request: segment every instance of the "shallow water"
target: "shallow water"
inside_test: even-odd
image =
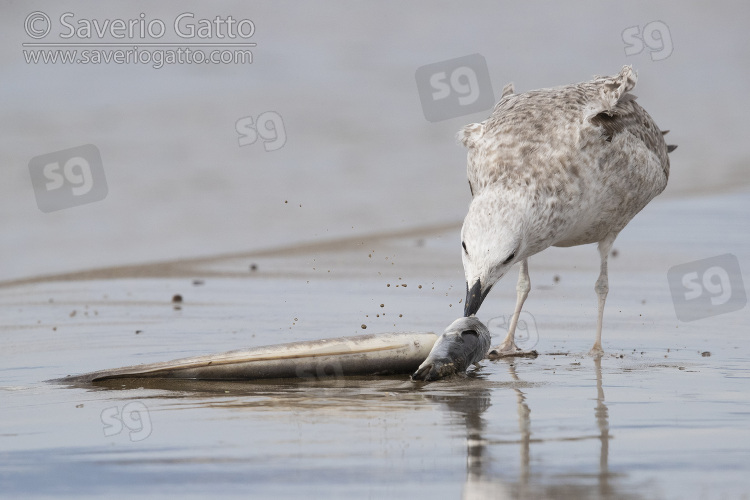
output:
[[[132,5],[101,5],[69,0],[63,5],[41,2],[32,10],[22,3],[5,6],[0,21],[0,62],[7,84],[0,96],[7,119],[0,122],[4,171],[0,200],[0,281],[97,267],[220,254],[461,221],[470,199],[465,170],[466,151],[454,138],[461,126],[486,119],[490,109],[433,123],[425,119],[415,78],[418,67],[475,53],[485,57],[495,98],[511,80],[518,92],[588,80],[593,74],[614,74],[627,63],[640,73],[635,95],[662,129],[670,129],[669,144],[678,144],[665,197],[748,186],[750,95],[744,89],[750,77],[750,34],[745,25],[749,7],[741,4],[694,4],[687,9],[678,1],[613,4],[588,3],[584,8],[570,8],[550,1],[540,4],[479,2],[471,6],[446,3],[436,9],[432,2],[320,2],[304,8],[283,2],[224,2],[212,8],[188,2],[160,2],[145,9]],[[157,69],[141,64],[64,65],[24,64],[21,43],[33,41],[23,34],[24,18],[37,7],[54,18],[71,11],[77,19],[131,19],[140,15],[169,22],[182,12],[195,12],[197,17],[229,16],[253,19],[257,27],[253,65],[172,65]],[[91,143],[99,149],[109,190],[104,200],[43,214],[37,206],[27,167],[32,157]],[[659,20],[667,24],[675,51],[666,59],[653,61],[649,50],[626,56],[622,30]],[[236,122],[271,110],[282,117],[287,141],[278,150],[266,151],[260,141],[240,147]]]
[[[744,228],[750,194],[653,203],[617,241],[618,256],[610,261],[610,292],[605,319],[605,356],[599,362],[584,354],[594,339],[596,252],[592,246],[544,252],[529,261],[533,290],[527,301],[527,345],[541,352],[537,359],[484,361],[478,371],[435,383],[413,384],[406,376],[281,380],[246,383],[115,381],[72,388],[43,381],[68,374],[267,344],[356,334],[366,332],[440,330],[459,314],[463,292],[460,267],[444,265],[455,251],[452,230],[427,231],[418,238],[380,236],[309,249],[292,247],[273,253],[210,259],[191,264],[151,266],[150,274],[185,272],[183,277],[42,280],[0,288],[3,315],[2,416],[0,494],[8,497],[57,495],[182,496],[198,498],[218,492],[224,496],[420,498],[745,498],[749,492],[750,452],[750,348],[746,339],[747,309],[687,323],[677,321],[665,274],[670,265],[732,250],[745,262],[747,231],[726,234],[726,227]],[[515,291],[512,277],[497,284],[479,316],[492,326],[495,343],[503,335],[496,316],[512,308]],[[170,302],[177,292],[184,298],[180,305]],[[691,248],[689,242],[713,243]],[[725,224],[714,224],[719,212]]]
[[[736,287],[722,310],[674,304],[666,273],[675,266],[732,253],[740,263],[733,280],[750,266],[750,181],[746,83],[750,75],[746,5],[715,3],[685,7],[682,2],[588,3],[583,10],[552,2],[484,4],[404,2],[298,4],[229,2],[213,5],[163,2],[147,6],[69,2],[3,5],[0,34],[3,178],[0,195],[0,497],[121,497],[552,498],[750,498],[750,316]],[[477,373],[429,384],[414,384],[406,377],[271,381],[248,383],[141,383],[70,387],[44,382],[70,374],[268,344],[391,331],[440,331],[463,312],[464,288],[458,233],[469,199],[465,173],[466,151],[453,139],[460,126],[485,119],[489,110],[436,122],[426,120],[414,76],[418,67],[476,53],[485,57],[495,97],[510,80],[518,92],[584,80],[631,63],[639,73],[638,99],[675,144],[669,187],[619,235],[612,258],[604,335],[605,356],[599,364],[585,354],[594,340],[598,254],[593,247],[548,250],[530,260],[532,290],[521,319],[522,346],[540,351],[538,359],[484,361]],[[252,66],[35,65],[22,62],[23,20],[36,8],[55,18],[69,10],[79,19],[169,19],[192,9],[200,17],[252,18],[258,27]],[[99,148],[109,191],[103,200],[45,214],[38,208],[28,166],[33,157],[90,143]],[[271,111],[282,116],[286,143],[277,151],[238,143],[237,121]],[[479,314],[499,343],[515,300],[515,273],[496,285]],[[661,21],[675,51],[656,61],[650,49],[626,56],[623,31]],[[679,321],[676,306],[710,314],[696,321]]]

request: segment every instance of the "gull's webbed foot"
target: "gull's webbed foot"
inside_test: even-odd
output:
[[[595,343],[594,345],[588,353],[590,356],[597,357],[601,357],[605,354],[600,343]]]
[[[497,347],[491,349],[487,357],[492,360],[508,357],[528,357],[535,358],[539,355],[536,350],[528,351],[524,351],[517,347],[513,341],[507,339]]]

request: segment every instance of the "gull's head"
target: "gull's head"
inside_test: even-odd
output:
[[[494,284],[504,276],[512,265],[519,261],[523,248],[522,234],[523,220],[518,214],[517,206],[491,190],[486,190],[474,198],[470,206],[461,231],[462,258],[466,281],[466,295],[464,315],[468,317],[477,313],[484,299]]]

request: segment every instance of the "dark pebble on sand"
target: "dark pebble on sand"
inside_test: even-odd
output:
[[[183,300],[182,296],[179,294],[175,294],[172,298],[172,302],[175,303],[181,303]]]

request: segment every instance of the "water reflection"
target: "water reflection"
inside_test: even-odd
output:
[[[599,433],[548,439],[532,439],[531,412],[515,360],[502,359],[498,363],[506,363],[508,375],[516,383],[510,387],[515,394],[518,423],[518,440],[487,440],[487,418],[483,415],[491,405],[491,390],[470,385],[464,393],[447,396],[428,396],[434,401],[441,404],[448,413],[462,418],[451,418],[454,422],[459,420],[464,422],[467,441],[467,472],[461,498],[470,499],[501,498],[507,497],[520,498],[588,498],[592,496],[590,486],[571,479],[567,484],[557,478],[553,481],[545,481],[541,472],[534,475],[536,481],[532,482],[531,460],[532,444],[541,445],[546,442],[557,441],[577,441],[599,439],[599,469],[596,477],[598,492],[594,497],[607,498],[630,498],[630,493],[616,491],[610,483],[609,458],[609,441],[611,437],[609,430],[608,409],[605,403],[601,362],[601,358],[592,360],[597,382],[594,415]],[[518,458],[519,462],[517,478],[510,477],[501,471],[510,467],[503,467],[497,472],[491,452],[494,447],[516,445],[519,451]]]
[[[600,457],[599,462],[600,466],[599,479],[599,492],[602,497],[607,497],[611,495],[612,491],[609,482],[610,477],[609,468],[609,441],[610,437],[609,430],[609,420],[608,409],[605,403],[601,364],[601,357],[596,357],[594,361],[596,376],[597,395],[595,413],[596,421],[600,432],[599,436],[600,444]]]
[[[626,498],[638,496],[624,488],[618,489],[609,470],[609,414],[605,401],[601,359],[594,359],[595,389],[594,422],[577,425],[565,436],[558,432],[552,437],[533,437],[531,396],[542,395],[544,391],[532,392],[535,385],[523,380],[524,370],[538,372],[540,363],[520,364],[515,360],[499,360],[496,367],[504,367],[509,377],[499,377],[503,382],[489,380],[483,375],[460,377],[435,383],[416,385],[403,377],[357,377],[245,382],[223,382],[149,379],[133,380],[115,380],[96,383],[99,390],[147,388],[161,390],[152,397],[160,399],[175,399],[178,406],[251,409],[260,408],[293,414],[318,410],[346,412],[354,408],[368,412],[383,411],[384,405],[394,411],[411,411],[437,405],[447,417],[449,431],[466,438],[466,477],[462,492],[463,498],[474,499],[511,497],[516,498]],[[580,452],[580,448],[573,449],[572,442],[599,440],[598,471],[592,474],[578,469],[574,477],[549,471],[565,469],[566,464],[544,464],[551,443],[571,443],[571,454]],[[504,431],[514,437],[497,440],[499,422],[487,415],[493,398],[501,399],[512,390],[517,418],[517,430]],[[517,447],[517,465],[507,462],[508,447]],[[580,369],[576,376],[578,380],[584,379],[586,370]],[[361,418],[350,413],[351,418]]]

